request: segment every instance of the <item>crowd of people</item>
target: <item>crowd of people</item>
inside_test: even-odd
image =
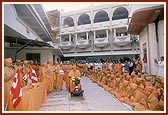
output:
[[[96,64],[95,65],[95,69],[90,69],[90,70],[86,72],[86,76],[88,76],[89,77],[91,81],[96,83],[121,101],[128,104],[132,106],[134,110],[139,111],[146,111],[150,110],[155,111],[163,111],[164,109],[164,57],[162,56],[160,61],[154,60],[155,65],[158,66],[158,75],[154,76],[149,75],[147,71],[148,70],[146,66],[147,60],[143,58],[143,62],[139,57],[135,62],[133,61],[125,61],[125,63],[121,64],[122,63],[116,61],[114,62],[100,64],[102,65]],[[153,82],[153,77],[155,78]],[[96,67],[98,65],[100,67]]]
[[[164,78],[164,74],[160,74],[156,76],[155,82],[152,82],[152,77],[148,73],[147,69],[143,70],[145,62],[139,58],[135,61],[130,60],[123,63],[119,61],[115,61],[99,63],[97,62],[83,63],[71,62],[67,61],[62,63],[63,62],[57,62],[53,63],[51,59],[48,59],[46,63],[39,64],[35,63],[31,60],[23,60],[25,61],[17,60],[13,64],[11,58],[5,58],[4,61],[4,100],[4,104],[6,105],[12,83],[13,78],[17,69],[20,69],[21,73],[21,88],[27,85],[31,85],[32,83],[30,79],[23,79],[28,73],[30,77],[32,73],[31,69],[35,70],[38,78],[38,82],[43,82],[47,94],[51,93],[55,88],[57,92],[58,91],[63,90],[63,82],[65,82],[66,91],[70,90],[74,90],[70,87],[71,81],[70,83],[70,78],[74,76],[79,77],[84,75],[91,79],[94,83],[95,82],[115,96],[120,100],[133,106],[134,110],[164,110]],[[160,63],[155,59],[156,66],[163,65],[163,56]]]

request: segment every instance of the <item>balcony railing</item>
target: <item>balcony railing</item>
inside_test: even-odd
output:
[[[96,38],[94,41],[95,46],[100,47],[105,47],[108,43],[109,45],[109,41],[107,37],[105,38]]]
[[[95,43],[108,43],[108,38],[107,37],[105,38],[96,38],[94,42]]]
[[[114,38],[114,44],[121,46],[126,45],[130,43],[131,43],[130,36],[118,36]]]
[[[69,49],[74,47],[74,43],[70,41],[65,41],[67,42],[61,42],[59,46],[61,49]]]
[[[81,48],[85,48],[91,45],[90,44],[90,43],[88,39],[84,40],[77,40],[76,43],[77,47]]]

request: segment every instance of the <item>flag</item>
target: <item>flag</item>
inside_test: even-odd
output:
[[[11,92],[13,95],[12,99],[13,105],[14,110],[20,102],[21,101],[22,91],[20,77],[20,69],[17,69],[16,73],[14,77],[11,89]]]
[[[25,80],[26,81],[29,77],[29,73],[27,73],[23,76],[23,80]]]
[[[38,82],[38,78],[36,73],[34,69],[32,67],[32,74],[31,79],[32,83],[37,83]]]

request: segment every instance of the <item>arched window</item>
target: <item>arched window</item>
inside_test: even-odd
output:
[[[100,12],[97,12],[94,18],[94,23],[102,22],[109,21],[109,18],[107,12],[103,11],[98,11]]]
[[[78,25],[82,25],[89,24],[91,23],[90,18],[88,14],[84,14],[80,16],[78,20]]]
[[[64,19],[64,21],[63,25],[66,26],[70,27],[74,26],[73,18],[72,17],[68,17]]]
[[[112,20],[122,19],[127,18],[128,18],[128,13],[127,9],[123,7],[120,7],[116,9],[113,14]]]

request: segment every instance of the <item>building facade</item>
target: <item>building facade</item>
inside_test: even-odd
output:
[[[54,44],[55,43],[59,43],[59,39],[60,35],[59,37],[60,27],[60,11],[56,10],[51,10],[53,11],[48,11],[47,14],[49,22],[50,22],[51,28],[53,31],[52,35],[54,36],[52,40]]]
[[[128,4],[106,4],[108,5],[91,6],[87,8],[79,10],[68,12],[60,12],[60,41],[59,46],[62,50],[64,57],[64,59],[70,59],[74,58],[78,59],[82,59],[86,60],[86,58],[95,57],[93,58],[100,59],[113,59],[117,60],[126,56],[127,57],[134,60],[139,53],[139,36],[137,35],[132,35],[127,33],[129,21],[130,9],[130,5]]]
[[[163,3],[158,4],[158,3],[156,4],[137,4],[131,5],[130,11],[131,17],[128,29],[128,33],[132,34],[139,35],[139,36],[140,56],[142,60],[145,56],[147,58],[147,62],[149,74],[153,75],[157,75],[157,67],[155,66],[154,59],[160,60],[160,57],[163,55],[166,63],[166,57],[165,53],[166,49],[165,47],[166,42],[165,29],[165,4]]]
[[[3,9],[4,20],[3,18],[4,24],[3,28],[4,32],[4,37],[2,47],[3,45],[4,51],[3,49],[4,58],[8,58],[10,57],[14,61],[17,59],[23,60],[28,59],[26,60],[31,60],[43,63],[47,61],[47,59],[53,59],[51,60],[56,61],[60,60],[60,56],[63,56],[61,51],[59,48],[55,47],[52,45],[52,41],[53,37],[51,33],[55,33],[51,30],[51,27],[48,21],[48,19],[45,12],[40,4],[4,4],[4,11]]]

